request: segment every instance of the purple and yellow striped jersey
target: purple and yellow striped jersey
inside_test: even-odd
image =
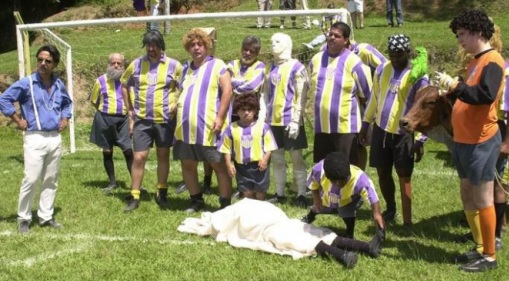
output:
[[[241,126],[238,121],[229,125],[224,133],[218,150],[222,153],[231,154],[236,163],[245,164],[252,162],[259,162],[267,152],[277,150],[277,145],[269,125],[263,122],[254,122],[250,125],[246,127]]]
[[[503,92],[500,99],[499,104],[499,111],[498,116],[499,120],[504,120],[508,117],[509,111],[509,62],[505,61],[504,62],[504,83]]]
[[[212,132],[213,124],[217,116],[219,110],[222,93],[220,87],[220,77],[227,72],[226,64],[222,60],[209,56],[204,63],[197,68],[192,67],[192,61],[188,61],[184,66],[181,84],[181,93],[178,100],[177,121],[175,131],[175,138],[187,144],[197,144],[205,146],[217,146],[221,136]],[[228,126],[230,119],[228,115],[225,119],[222,131]]]
[[[160,60],[156,63],[151,63],[147,56],[145,56],[135,59],[127,68],[121,79],[122,84],[127,85],[128,89],[132,87],[132,95],[131,97],[135,115],[140,119],[151,120],[156,123],[167,123],[171,118],[171,109],[175,106],[178,93],[178,82],[182,74],[182,66],[178,61],[168,57],[163,53]]]
[[[122,91],[122,84],[120,80],[116,80],[108,79],[106,74],[105,74],[98,77],[95,82],[91,92],[88,99],[97,110],[101,112],[109,115],[124,116],[127,114],[127,107],[123,100]]]
[[[373,46],[369,44],[365,43],[359,43],[353,42],[351,48],[352,52],[359,56],[362,62],[369,67],[373,71],[380,65],[387,62],[387,58],[377,49]]]
[[[352,202],[352,196],[358,194],[366,202],[370,202],[371,205],[378,202],[379,200],[378,196],[373,183],[366,173],[365,173],[359,168],[353,165],[350,165],[351,176],[347,183],[341,188],[330,181],[325,175],[323,168],[324,159],[314,165],[307,179],[307,185],[310,190],[319,190],[319,191],[323,206],[335,208],[345,206]]]
[[[251,66],[247,67],[242,66],[240,60],[234,60],[230,61],[227,67],[231,74],[232,80],[232,89],[235,94],[256,93],[257,95],[260,91],[264,81],[265,77],[265,65],[263,62],[259,61],[254,62]]]
[[[308,76],[305,66],[296,59],[291,59],[279,65],[273,63],[268,72],[266,80],[268,93],[267,94],[267,123],[273,126],[287,126],[294,118],[295,113],[293,109],[300,100],[296,88],[297,80],[301,79],[308,80]]]
[[[390,60],[376,69],[373,81],[373,88],[364,116],[364,121],[368,123],[375,121],[378,126],[387,132],[394,134],[406,134],[406,132],[399,124],[400,119],[409,111],[415,99],[416,92],[430,83],[427,75],[420,78],[413,85],[410,81],[410,68],[408,67],[401,71],[393,69]]]
[[[314,97],[315,124],[314,125],[315,133],[358,133],[361,128],[361,123],[362,113],[360,104],[360,99],[369,99],[372,83],[369,67],[363,64],[359,57],[346,49],[335,57],[330,56],[327,51],[316,54],[312,59],[309,66],[311,74],[311,92]]]

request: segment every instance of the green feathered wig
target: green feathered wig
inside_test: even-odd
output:
[[[412,60],[411,64],[410,81],[413,84],[420,78],[427,74],[428,72],[428,55],[426,49],[423,47],[416,47],[415,49],[416,53],[416,57]]]

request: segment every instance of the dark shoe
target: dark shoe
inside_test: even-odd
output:
[[[382,237],[377,233],[374,237],[369,243],[369,255],[374,258],[380,257],[378,256],[380,255],[382,248],[382,244],[384,240],[384,238]]]
[[[483,271],[494,269],[498,267],[497,261],[495,260],[491,261],[487,260],[487,258],[483,256],[481,256],[481,257],[466,264],[460,266],[459,269],[468,272],[485,272]]]
[[[125,209],[124,208],[124,212],[130,212],[138,208],[139,206],[140,201],[135,199],[134,198],[133,196],[129,196],[125,199],[127,199],[127,205]]]
[[[395,210],[384,210],[386,211],[382,212],[382,216],[385,222],[391,222],[395,220],[396,212]]]
[[[267,202],[274,204],[278,203],[282,203],[286,202],[286,197],[284,196],[275,195],[271,198],[267,199]]]
[[[163,189],[158,189],[155,200],[158,205],[159,205],[160,209],[161,209],[165,210],[169,208],[169,202],[167,198],[167,189],[165,188]]]
[[[357,254],[353,252],[347,251],[345,251],[345,252],[341,258],[338,261],[344,264],[346,268],[352,268],[356,265],[357,261]]]
[[[109,194],[113,192],[118,186],[115,184],[109,184],[108,186],[102,189],[104,193]]]
[[[463,254],[459,255],[455,257],[455,262],[458,263],[468,263],[474,260],[475,260],[479,259],[483,257],[483,255],[477,251],[475,247]]]
[[[57,229],[59,229],[63,228],[63,225],[57,222],[53,219],[52,219],[50,220],[49,220],[40,224],[41,227],[49,227]]]
[[[204,205],[204,201],[202,200],[198,200],[192,199],[190,204],[188,208],[184,210],[187,213],[193,213],[197,212],[202,209],[203,209]]]
[[[394,24],[392,23],[388,23],[388,27],[394,27]]]
[[[186,183],[181,183],[180,185],[175,188],[175,192],[178,194],[182,193],[187,190],[187,188],[185,184]]]
[[[502,249],[503,245],[503,243],[500,237],[496,237],[495,240],[495,247],[496,251],[498,251]]]
[[[28,234],[29,232],[29,230],[30,222],[26,221],[21,221],[19,224],[18,229],[19,233],[24,234]]]
[[[310,224],[314,222],[316,218],[316,214],[311,212],[309,212],[309,213],[302,217],[301,220],[302,222]]]
[[[301,208],[307,208],[308,206],[308,202],[306,197],[302,195],[298,196],[297,196],[294,201],[294,205]]]
[[[376,233],[375,235],[379,237],[382,241],[383,242],[384,242],[386,238],[386,234],[385,229],[378,227],[376,227]]]

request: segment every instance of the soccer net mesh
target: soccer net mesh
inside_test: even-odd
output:
[[[145,54],[141,41],[148,24],[155,22],[164,36],[167,55],[183,63],[190,58],[182,45],[182,37],[190,29],[195,27],[212,28],[216,31],[215,57],[222,59],[227,63],[231,60],[239,58],[242,39],[248,35],[256,35],[260,37],[262,46],[259,58],[268,65],[271,61],[270,46],[270,37],[277,32],[287,33],[293,40],[293,57],[307,65],[313,54],[320,50],[320,45],[311,50],[303,45],[323,33],[317,23],[322,21],[322,16],[338,14],[339,9],[321,9],[323,10],[251,12],[217,13],[144,17],[120,18],[17,25],[20,75],[24,76],[27,69],[35,70],[34,56],[37,49],[45,43],[55,44],[60,50],[62,58],[59,66],[60,76],[67,84],[73,96],[74,106],[74,124],[71,130],[69,150],[74,153],[74,145],[77,150],[97,150],[96,146],[89,142],[89,132],[95,110],[87,100],[90,91],[96,78],[105,72],[107,67],[107,59],[110,53],[118,52],[124,55],[128,63],[132,60]],[[257,16],[271,17],[271,28],[257,28]],[[37,39],[27,48],[21,35],[25,31],[30,33],[34,32]],[[310,21],[314,22],[309,29],[305,29],[306,16],[310,16]],[[285,28],[280,30],[281,16],[285,16]],[[291,16],[296,16],[296,28],[292,27]],[[164,22],[169,22],[170,30],[164,30]]]

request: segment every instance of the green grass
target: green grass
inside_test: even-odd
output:
[[[77,116],[77,153],[64,155],[61,164],[61,174],[56,206],[56,218],[66,226],[63,230],[43,229],[34,224],[28,237],[17,234],[16,215],[19,185],[23,176],[22,135],[11,127],[1,128],[2,149],[0,153],[2,184],[0,193],[0,280],[445,280],[505,280],[509,255],[506,249],[498,253],[500,269],[480,274],[468,274],[457,271],[457,265],[449,262],[455,254],[466,250],[470,245],[452,243],[453,239],[468,230],[457,225],[461,214],[457,177],[444,146],[431,142],[427,143],[425,158],[416,166],[413,178],[413,215],[415,226],[410,230],[401,227],[401,215],[396,223],[388,226],[387,238],[381,258],[373,259],[361,255],[356,269],[346,270],[332,260],[317,258],[307,258],[295,261],[289,257],[233,248],[223,243],[217,243],[211,238],[205,238],[176,232],[176,228],[187,216],[183,211],[189,195],[170,192],[171,211],[159,211],[153,199],[156,181],[156,162],[153,150],[147,163],[144,184],[151,194],[144,197],[139,209],[131,214],[123,214],[124,197],[130,193],[127,187],[130,183],[120,151],[115,152],[117,177],[123,188],[106,197],[101,190],[107,183],[100,150],[88,143],[89,121],[84,114]],[[131,29],[120,26],[107,29],[95,28],[60,32],[72,45],[78,71],[91,79],[103,70],[106,56],[110,52],[122,50],[129,59],[141,55],[141,29]],[[425,46],[430,51],[433,69],[445,63],[449,65],[457,47],[454,37],[447,27],[450,19],[423,21],[407,21],[402,29],[386,29],[384,17],[370,15],[366,20],[366,29],[354,32],[358,42],[369,42],[383,50],[388,36],[396,32],[406,33],[411,37],[413,46]],[[231,21],[202,21],[174,23],[172,33],[165,36],[169,55],[182,61],[188,58],[181,46],[182,33],[192,26],[215,26],[218,31],[218,47],[216,55],[226,61],[237,57],[241,39],[248,34],[258,34],[263,40],[262,58],[268,58],[269,36],[278,31],[278,19],[273,19],[273,29],[256,30],[253,18]],[[356,238],[368,241],[374,233],[369,207],[363,205],[356,228]],[[0,54],[0,73],[17,73],[17,52]],[[319,33],[317,28],[310,30],[284,30],[294,38],[295,49]],[[315,224],[341,230],[345,229],[343,223],[334,216],[319,216]],[[173,187],[181,182],[180,164],[172,160],[169,185]],[[287,204],[279,205],[290,217],[301,217],[306,211]],[[212,211],[219,206],[217,195],[206,196],[207,209]],[[505,30],[509,30],[509,18],[495,15],[494,20]],[[255,10],[255,1],[243,1],[236,10]],[[77,103],[84,103],[87,92],[77,93]],[[312,144],[305,152],[306,159],[311,166]],[[377,183],[376,172],[370,168],[366,171]],[[37,199],[34,203],[34,220],[37,206]],[[509,246],[509,240],[504,236],[504,243]],[[309,140],[312,131],[308,128]]]
[[[509,254],[505,249],[498,253],[500,269],[480,274],[466,274],[457,270],[457,265],[450,262],[454,255],[467,249],[469,244],[454,244],[452,239],[468,231],[458,225],[461,214],[457,177],[450,163],[450,158],[443,145],[428,142],[424,159],[416,165],[413,181],[413,217],[415,225],[411,230],[403,228],[400,215],[395,224],[388,225],[386,242],[381,256],[378,260],[361,255],[357,267],[352,270],[346,270],[332,260],[321,258],[306,258],[295,261],[288,257],[234,248],[224,243],[217,243],[211,238],[178,233],[175,228],[188,216],[182,211],[188,202],[188,193],[177,195],[172,189],[170,193],[171,210],[161,212],[154,202],[156,162],[153,150],[147,165],[143,185],[149,189],[150,194],[143,197],[140,208],[131,214],[123,214],[124,198],[128,193],[129,180],[120,151],[115,152],[117,177],[123,187],[110,195],[104,195],[100,188],[108,184],[102,165],[102,155],[99,149],[81,150],[74,154],[66,154],[61,161],[61,174],[56,205],[56,218],[66,226],[63,230],[44,229],[33,223],[30,234],[26,236],[17,234],[16,212],[19,187],[23,172],[22,138],[19,132],[10,127],[0,130],[3,148],[0,152],[0,158],[3,187],[0,191],[0,253],[0,280],[332,280],[504,280]],[[374,233],[369,206],[362,206],[356,228],[356,238],[368,241]],[[334,216],[319,216],[315,224],[343,231],[344,224]],[[172,188],[181,182],[180,164],[172,160],[169,184]],[[289,204],[280,204],[281,208],[291,217],[301,217],[306,212]],[[207,210],[214,211],[218,206],[218,195],[206,195]],[[90,126],[83,126],[78,129],[78,140],[85,140]],[[370,167],[367,171],[376,184],[377,179],[375,170]],[[311,165],[311,147],[305,151],[306,159]],[[34,219],[36,219],[37,199],[34,203]],[[503,241],[509,246],[509,240],[504,236]],[[214,178],[214,190],[217,185]],[[308,128],[309,137],[312,131]]]

